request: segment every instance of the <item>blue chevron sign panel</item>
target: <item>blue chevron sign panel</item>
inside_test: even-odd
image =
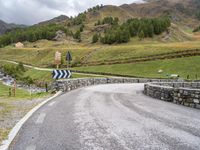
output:
[[[71,71],[69,70],[53,70],[53,79],[57,79],[66,78],[70,78],[71,76]]]

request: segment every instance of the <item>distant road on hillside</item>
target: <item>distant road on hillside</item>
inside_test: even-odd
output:
[[[25,67],[37,70],[42,71],[47,71],[51,72],[55,69],[47,68],[42,68],[29,65],[24,64]],[[9,63],[14,64],[19,64],[19,62],[12,61],[8,60],[0,60],[0,61]],[[98,77],[102,75],[94,74],[82,73],[78,73],[76,72],[75,74],[89,75],[96,76]]]

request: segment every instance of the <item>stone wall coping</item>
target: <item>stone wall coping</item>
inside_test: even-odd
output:
[[[142,78],[137,78],[123,77],[101,77],[97,78],[93,77],[94,78],[89,77],[87,78],[81,78],[67,79],[61,79],[56,81],[56,82],[71,81],[80,80],[84,80],[99,79],[127,79],[138,80],[151,82],[156,83],[161,83],[159,82],[165,83],[174,82],[172,83],[177,82],[178,82],[177,79],[156,79]]]
[[[149,82],[147,83],[145,84],[147,84],[154,87],[159,87],[168,88],[179,89],[186,90],[195,91],[193,90],[198,91],[200,91],[200,88],[196,88],[192,87],[191,88],[189,87],[185,87],[179,86],[181,87],[175,87],[168,85],[160,85],[163,84],[170,84],[168,83],[175,84],[198,84],[199,83],[200,85],[200,82],[150,82],[152,83]]]
[[[182,90],[193,91],[199,91],[200,93],[200,89],[190,88],[178,87],[180,88],[173,88],[176,89]]]
[[[157,87],[164,88],[173,89],[173,87],[171,86],[158,85],[156,85],[152,83],[145,83],[153,87]]]

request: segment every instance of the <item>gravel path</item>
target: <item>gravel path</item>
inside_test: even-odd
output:
[[[43,107],[28,120],[21,130],[10,148],[14,150],[22,150],[26,149],[37,150],[103,150],[147,150],[151,149],[156,150],[200,150],[200,111],[195,109],[182,106],[146,97],[142,92],[143,88],[143,84],[114,84],[112,85],[101,85],[78,89],[62,95],[49,103]]]

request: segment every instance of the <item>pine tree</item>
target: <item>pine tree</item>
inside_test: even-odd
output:
[[[98,33],[94,34],[92,39],[92,43],[94,43],[98,42],[99,38],[98,34],[96,34]]]
[[[83,32],[84,28],[84,24],[81,24],[80,28],[80,32]]]
[[[81,42],[81,34],[80,30],[77,30],[75,34],[74,33],[74,38],[78,40],[78,42]]]
[[[140,40],[144,39],[145,36],[143,30],[141,30],[138,35],[138,36],[140,39]]]

